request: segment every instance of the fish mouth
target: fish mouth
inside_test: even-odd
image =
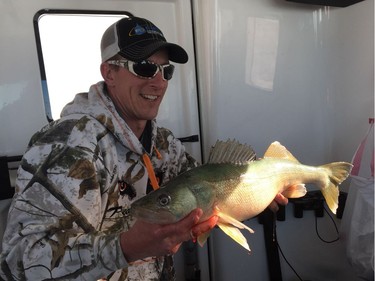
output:
[[[177,222],[177,220],[175,216],[170,212],[164,209],[162,210],[155,210],[148,208],[138,207],[138,206],[134,208],[129,209],[132,216],[136,218],[150,223],[163,224],[168,224],[172,223]]]

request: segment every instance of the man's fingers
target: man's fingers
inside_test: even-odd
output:
[[[288,198],[283,195],[279,193],[280,194],[277,194],[274,200],[279,204],[281,205],[285,205],[284,206],[288,204]]]
[[[159,230],[158,228],[159,233],[158,234],[163,237],[169,237],[167,238],[177,243],[179,243],[185,241],[190,240],[191,236],[190,237],[191,230],[199,221],[203,213],[202,209],[197,208],[190,213],[184,218],[177,222],[172,224],[162,226]]]
[[[192,228],[190,234],[191,234],[191,238],[194,240],[200,235],[211,230],[211,229],[215,227],[219,218],[218,216],[214,215],[207,220],[196,225]]]
[[[279,207],[276,201],[272,201],[268,207],[270,210],[276,213],[279,209]]]
[[[270,204],[268,207],[268,208],[274,212],[277,212],[279,210],[279,206],[277,205],[284,205],[284,206],[288,204],[288,198],[287,198],[280,193],[276,195],[274,199]]]
[[[202,209],[196,208],[198,209],[195,209],[189,214],[184,218],[175,224],[176,227],[183,230],[186,229],[190,229],[199,222],[200,219],[203,213]]]

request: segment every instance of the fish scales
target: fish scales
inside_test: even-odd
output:
[[[178,178],[179,183],[172,182],[175,180],[170,181],[171,185],[177,184],[181,185],[188,182],[187,188],[198,198],[196,206],[203,209],[213,211],[214,206],[220,207],[221,203],[234,197],[230,195],[233,193],[238,193],[237,188],[241,183],[242,175],[247,171],[247,165],[219,164],[202,165],[198,170],[193,171],[193,170],[186,172],[179,180]],[[211,215],[209,212],[205,212],[206,216],[202,217],[204,219]],[[211,196],[210,199],[206,198],[207,193]],[[183,217],[176,217],[175,221],[179,220]],[[207,202],[211,202],[211,205],[207,205]]]
[[[254,162],[243,166],[243,171],[238,179],[238,173],[229,173],[229,176],[217,178],[215,190],[216,194],[217,207],[223,212],[235,217],[240,221],[254,217],[265,209],[271,202],[278,192],[282,192],[285,186],[294,185],[304,183],[314,183],[319,168],[316,168],[303,165],[297,165],[290,161],[275,161],[271,159],[265,159],[260,162]],[[225,166],[221,165],[221,174],[225,174],[225,172],[230,170],[229,165]],[[238,170],[237,166],[232,165],[232,169]],[[304,174],[304,179],[299,175],[302,173]],[[267,170],[262,166],[268,166]],[[262,174],[261,170],[265,171]]]
[[[243,191],[249,190],[248,185],[244,185],[242,181],[244,175],[248,169],[248,165],[218,164],[211,164],[203,167],[200,171],[200,177],[209,183],[213,191],[214,201],[214,206],[211,206],[211,210],[214,207],[218,207],[220,210],[225,211],[230,215],[234,214],[237,209],[232,206],[240,206],[251,202],[251,199]],[[201,180],[197,184],[202,187]],[[203,209],[205,206],[196,206]],[[207,215],[202,218],[205,219]]]

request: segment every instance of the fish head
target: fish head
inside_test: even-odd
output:
[[[176,222],[188,215],[191,211],[197,207],[197,202],[196,198],[189,188],[177,187],[171,188],[165,187],[152,192],[136,201],[131,206],[131,215],[138,219],[140,219],[152,223],[163,224],[167,224]]]

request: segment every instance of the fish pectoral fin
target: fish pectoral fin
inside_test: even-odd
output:
[[[200,246],[203,247],[207,240],[211,232],[212,231],[208,231],[202,234],[197,237],[197,241]]]
[[[299,198],[305,196],[307,192],[306,188],[304,184],[297,184],[289,187],[285,190],[281,194],[288,198]]]
[[[229,224],[237,228],[244,229],[248,230],[250,233],[254,233],[254,231],[249,227],[232,217],[223,213],[219,211],[219,213],[217,214],[219,218],[218,223],[227,224]]]
[[[231,225],[223,223],[218,222],[218,224],[217,224],[220,228],[220,229],[234,240],[243,247],[250,252],[251,251],[246,239],[240,231],[239,229]]]

